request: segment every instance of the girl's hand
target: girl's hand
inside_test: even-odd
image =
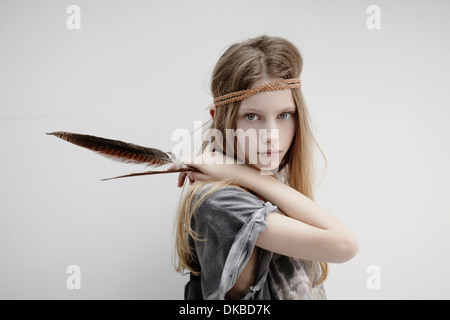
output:
[[[188,174],[188,172],[184,171],[186,172],[180,172],[178,178],[178,187],[182,187],[184,185],[185,179]],[[167,168],[167,170],[175,169],[176,167],[176,165],[174,163]],[[194,182],[194,180],[193,180],[189,177],[190,184],[192,185]],[[184,161],[184,158],[183,159]]]
[[[201,172],[192,171],[180,172],[178,179],[178,187],[183,187],[186,176],[189,177],[190,184],[194,183],[196,180],[201,181],[220,181],[229,179],[230,181],[235,183],[245,175],[248,175],[252,170],[257,171],[245,164],[239,164],[233,159],[218,152],[207,152],[195,158],[181,158],[182,162],[185,164],[195,168]]]

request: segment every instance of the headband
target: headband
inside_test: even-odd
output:
[[[243,100],[255,94],[262,92],[280,90],[295,88],[301,88],[301,80],[298,78],[293,78],[291,79],[285,79],[277,81],[267,83],[255,88],[251,89],[244,90],[238,91],[223,95],[213,100],[214,101],[213,105],[216,107],[224,105],[233,102]]]

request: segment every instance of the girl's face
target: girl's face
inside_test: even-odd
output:
[[[263,171],[271,171],[277,169],[279,165],[292,143],[295,133],[297,112],[294,100],[290,89],[258,93],[242,101],[241,105],[237,113],[236,118],[237,154],[239,158],[243,159],[244,154],[246,162],[254,165]],[[268,82],[276,81],[282,79],[265,77],[256,82],[251,88],[257,87]]]

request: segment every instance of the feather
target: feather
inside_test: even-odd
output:
[[[103,181],[113,179],[133,176],[157,174],[178,172],[191,171],[199,171],[196,169],[184,164],[171,152],[165,152],[159,149],[146,147],[118,140],[114,140],[90,135],[73,133],[69,132],[58,131],[46,134],[53,135],[76,145],[86,148],[112,160],[124,163],[144,164],[149,167],[160,167],[171,164],[170,169],[155,171],[149,171],[138,173],[133,173],[112,178],[101,179]]]

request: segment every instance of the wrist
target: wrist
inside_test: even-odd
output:
[[[243,165],[241,173],[237,177],[237,182],[242,186],[264,196],[266,195],[261,194],[265,191],[263,187],[269,183],[273,182],[274,180],[279,181],[272,175],[264,174],[261,170],[251,167],[248,165]]]

